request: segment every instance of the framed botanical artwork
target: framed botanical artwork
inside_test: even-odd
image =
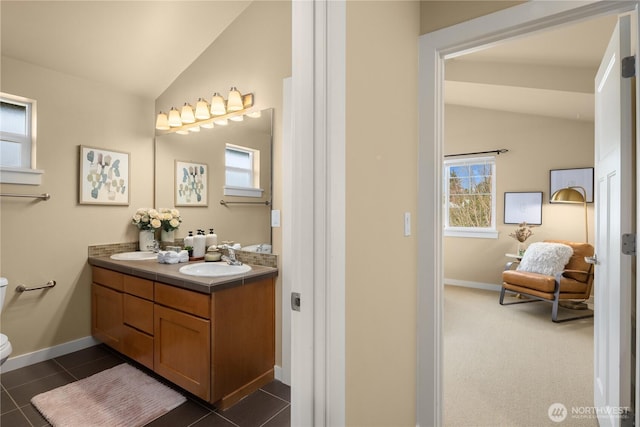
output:
[[[504,199],[504,224],[519,224],[525,222],[531,225],[542,225],[542,202],[543,192],[505,192]]]
[[[584,168],[550,170],[550,203],[556,203],[551,200],[553,194],[560,189],[566,188],[577,187],[579,192],[582,193],[581,189],[585,189],[587,203],[593,203],[594,181],[594,167],[587,167]]]
[[[206,207],[208,204],[208,165],[194,162],[175,160],[175,206],[199,206]]]
[[[129,205],[130,172],[129,153],[106,149],[80,145],[79,185],[79,204]]]

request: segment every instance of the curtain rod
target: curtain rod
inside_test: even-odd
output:
[[[494,150],[485,151],[477,152],[470,152],[466,153],[452,154],[446,155],[443,157],[450,157],[461,156],[472,155],[485,154],[489,154],[494,153],[498,155],[508,152],[510,150],[504,149],[498,149]]]

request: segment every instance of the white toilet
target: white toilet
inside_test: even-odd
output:
[[[12,351],[12,347],[6,335],[0,333],[0,365],[4,363],[8,358]],[[0,313],[2,309],[8,284],[8,279],[0,277]]]

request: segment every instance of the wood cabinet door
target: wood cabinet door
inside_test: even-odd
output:
[[[210,327],[210,321],[155,304],[154,313],[154,370],[159,374],[188,391],[209,402],[211,396],[210,375],[210,356],[211,350]]]
[[[140,363],[148,368],[153,370],[154,366],[153,354],[154,350],[153,345],[154,341],[153,337],[127,325],[123,325],[123,354],[124,354]]]
[[[94,283],[92,285],[92,335],[107,345],[118,351],[122,351],[123,321],[123,295],[122,293]]]

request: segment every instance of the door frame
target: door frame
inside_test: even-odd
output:
[[[301,293],[300,311],[291,311],[291,425],[341,426],[346,424],[345,403],[345,220],[345,182],[346,29],[346,0],[292,1],[292,20],[291,139],[287,146],[291,152],[283,156],[283,177],[291,177],[283,186],[283,205],[291,209],[283,213],[283,265],[291,291]],[[291,310],[287,296],[283,295],[283,310]]]
[[[418,264],[417,277],[417,345],[416,426],[441,426],[443,421],[443,382],[442,378],[443,350],[443,317],[444,295],[442,215],[441,205],[437,201],[442,200],[442,158],[444,138],[444,60],[492,46],[506,40],[536,32],[605,15],[626,13],[638,9],[638,1],[582,1],[578,2],[532,1],[427,34],[419,37],[419,66],[418,97],[419,101],[418,182],[418,259],[423,260]]]

